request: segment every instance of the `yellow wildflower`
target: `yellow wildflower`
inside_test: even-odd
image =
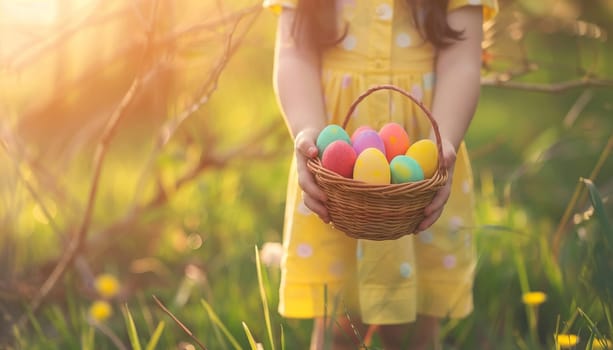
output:
[[[592,349],[608,349],[613,350],[613,343],[611,340],[607,339],[600,339],[596,338],[595,340],[594,338],[592,345]]]
[[[98,300],[93,302],[89,309],[88,313],[90,318],[91,319],[98,322],[102,322],[109,318],[113,314],[112,306],[106,301],[102,300]]]
[[[577,345],[579,341],[579,337],[577,335],[571,334],[557,334],[556,337],[557,343],[560,347],[561,348],[571,348]]]
[[[96,289],[99,294],[104,298],[111,298],[118,294],[119,290],[119,283],[116,277],[110,274],[102,274],[97,276],[94,283]]]
[[[525,304],[533,306],[537,306],[545,302],[547,298],[546,294],[542,292],[537,291],[535,292],[528,292],[523,294],[522,298],[522,302]]]

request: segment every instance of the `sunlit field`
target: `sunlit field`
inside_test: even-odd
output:
[[[272,89],[272,64],[276,18],[257,1],[69,0],[0,0],[0,349],[308,349],[311,321],[283,319],[278,314],[279,256],[288,168],[294,150]],[[479,256],[474,292],[475,312],[461,321],[444,320],[442,336],[443,349],[613,349],[613,44],[613,2],[609,0],[501,0],[501,13],[484,27],[482,97],[466,141],[472,160],[478,201],[475,233]],[[375,328],[355,349],[382,349]]]

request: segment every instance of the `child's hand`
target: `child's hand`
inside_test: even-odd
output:
[[[307,207],[315,213],[326,223],[330,222],[327,209],[324,204],[326,198],[325,194],[316,183],[313,175],[309,170],[307,166],[307,159],[318,157],[318,149],[316,145],[316,140],[319,133],[317,129],[305,129],[298,133],[295,139],[295,151],[297,163],[298,183],[302,190],[303,201]]]
[[[430,227],[440,216],[451,192],[451,186],[453,174],[453,171],[456,159],[456,151],[454,146],[448,140],[442,140],[443,166],[448,170],[448,178],[446,183],[437,193],[430,204],[424,209],[425,217],[417,228],[417,232],[422,231]]]

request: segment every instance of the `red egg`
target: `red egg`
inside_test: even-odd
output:
[[[361,152],[368,148],[375,148],[379,150],[384,154],[386,154],[384,142],[379,135],[375,130],[364,130],[358,135],[352,143],[356,153],[359,156]]]
[[[380,138],[382,139],[385,146],[385,151],[386,157],[389,163],[396,155],[404,155],[409,147],[410,143],[409,137],[405,129],[398,123],[391,122],[386,124],[380,129],[379,134]]]
[[[358,135],[364,131],[370,130],[374,130],[369,126],[367,125],[363,125],[359,127],[352,133],[351,137],[351,141],[352,145]]]
[[[357,155],[353,147],[344,141],[340,140],[337,140],[328,145],[325,149],[322,156],[322,163],[323,167],[347,178],[351,178],[353,174],[353,170]]]

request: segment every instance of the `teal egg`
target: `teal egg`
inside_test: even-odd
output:
[[[321,157],[326,147],[334,141],[341,140],[351,145],[350,137],[346,131],[340,126],[335,124],[330,124],[323,129],[319,134],[316,143],[316,145],[319,151],[319,156]]]
[[[396,184],[410,182],[420,181],[424,179],[424,174],[422,169],[416,160],[411,157],[404,155],[399,155],[394,157],[390,163],[391,179],[392,183]]]

